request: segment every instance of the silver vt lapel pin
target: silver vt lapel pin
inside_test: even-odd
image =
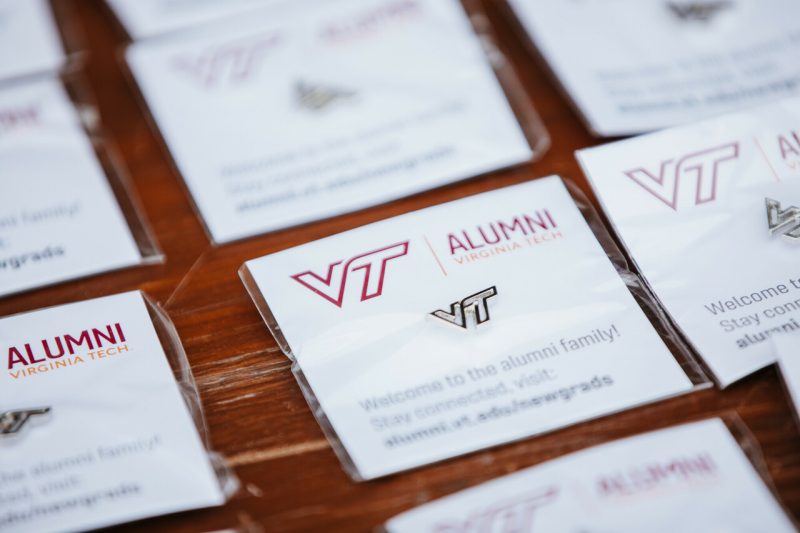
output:
[[[493,286],[466,297],[460,301],[453,302],[450,306],[450,312],[438,309],[429,314],[448,323],[464,329],[468,329],[468,318],[474,317],[475,327],[490,320],[490,316],[488,306],[488,300],[498,294],[496,286]]]
[[[771,235],[782,234],[785,239],[794,242],[800,242],[800,208],[793,206],[781,209],[781,203],[771,198],[765,198],[768,226]]]
[[[733,7],[733,2],[729,0],[710,0],[705,2],[701,1],[685,2],[670,1],[666,4],[675,17],[682,21],[690,21],[708,23],[719,13],[726,9]]]
[[[13,411],[7,411],[0,413],[0,435],[9,435],[18,433],[29,420],[31,418],[35,416],[39,416],[48,414],[52,408],[47,407],[43,408],[25,409]]]
[[[302,81],[298,81],[295,86],[296,99],[300,107],[313,111],[319,111],[329,106],[333,103],[337,101],[354,97],[356,92],[318,84],[313,84]]]

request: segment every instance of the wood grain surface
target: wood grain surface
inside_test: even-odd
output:
[[[500,4],[485,1],[500,46],[511,61],[553,140],[547,154],[535,163],[492,174],[352,214],[216,248],[211,246],[182,182],[138,98],[138,94],[122,63],[121,54],[127,38],[101,0],[66,0],[69,9],[63,10],[61,23],[79,31],[87,54],[84,77],[98,105],[107,137],[120,154],[167,261],[163,264],[116,272],[0,300],[0,316],[8,314],[140,288],[165,307],[175,323],[191,363],[204,406],[213,448],[227,457],[241,481],[242,489],[222,508],[183,513],[121,526],[117,530],[198,532],[252,525],[267,531],[370,531],[397,513],[442,496],[591,445],[682,422],[728,413],[737,413],[753,433],[780,498],[794,516],[800,516],[800,434],[775,367],[766,369],[722,391],[708,390],[576,426],[375,481],[354,484],[344,472],[311,413],[291,373],[289,361],[280,352],[236,274],[245,260],[406,212],[554,173],[571,179],[592,196],[574,158],[574,150],[595,144],[551,77],[535,57]]]

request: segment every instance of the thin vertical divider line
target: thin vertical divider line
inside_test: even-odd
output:
[[[423,236],[424,239],[426,243],[436,262],[445,276],[447,276],[448,275],[443,265],[426,236]]]
[[[780,184],[781,180],[780,177],[767,156],[763,148],[757,138],[758,137],[753,137],[754,142],[758,148],[762,156],[766,162],[772,173],[776,181]]]

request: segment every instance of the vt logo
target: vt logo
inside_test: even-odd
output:
[[[442,532],[510,532],[529,532],[534,531],[535,518],[540,509],[555,502],[560,491],[556,486],[527,495],[523,495],[506,501],[493,502],[490,506],[473,511],[467,516],[456,519],[450,519],[438,522],[432,530]]]
[[[405,241],[361,254],[346,260],[340,260],[330,264],[324,277],[309,270],[291,276],[291,278],[338,307],[342,307],[348,276],[352,273],[360,271],[364,274],[360,301],[364,301],[381,295],[387,264],[391,260],[407,255],[410,241]]]
[[[310,111],[320,111],[342,100],[350,99],[354,97],[356,92],[319,84],[311,84],[300,80],[295,86],[296,99],[299,106]]]
[[[714,0],[716,1],[698,2],[677,2],[673,1],[667,3],[669,9],[680,21],[693,21],[705,23],[709,22],[719,13],[734,6],[730,0]]]
[[[50,407],[46,408],[42,408],[12,411],[7,411],[0,414],[0,435],[7,435],[19,432],[29,419],[34,416],[44,415],[50,412]]]
[[[739,158],[739,142],[733,142],[727,144],[684,155],[678,160],[669,159],[661,162],[657,174],[643,167],[633,169],[623,172],[631,179],[660,201],[677,211],[680,183],[694,178],[695,183],[694,198],[694,206],[714,201],[716,196],[719,167],[723,162]]]
[[[771,234],[781,233],[785,239],[796,242],[800,242],[800,208],[792,206],[782,210],[780,202],[766,197],[766,206],[768,225]]]
[[[430,313],[430,315],[449,323],[464,329],[468,329],[468,324],[467,317],[474,317],[474,321],[476,326],[490,320],[488,305],[488,299],[497,295],[497,288],[493,286],[472,295],[468,296],[460,301],[454,302],[450,305],[450,312],[438,309]]]
[[[171,65],[176,71],[184,73],[201,86],[207,88],[219,85],[240,83],[251,79],[259,68],[266,53],[277,45],[280,41],[280,37],[276,35],[263,36],[230,42],[216,47],[207,49],[197,54],[183,54],[172,59]]]

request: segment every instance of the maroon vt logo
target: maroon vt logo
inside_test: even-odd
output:
[[[716,200],[717,184],[720,166],[723,162],[739,158],[739,142],[733,142],[727,144],[688,154],[676,160],[670,159],[661,162],[657,174],[643,167],[625,171],[626,175],[651,194],[674,210],[677,210],[680,187],[682,183],[693,179],[695,183],[694,198],[694,205],[698,205]]]
[[[404,256],[408,254],[409,241],[405,241],[361,254],[346,260],[340,260],[330,264],[325,275],[320,275],[309,270],[290,276],[296,281],[338,307],[342,306],[348,277],[354,273],[360,273],[363,277],[360,301],[364,301],[381,295],[387,266],[390,260]]]
[[[201,86],[206,88],[224,84],[234,84],[244,82],[252,78],[258,70],[267,52],[280,43],[280,35],[267,35],[230,42],[204,50],[196,54],[185,54],[175,57],[171,61],[172,68],[187,75]]]
[[[432,530],[438,533],[489,533],[493,532],[520,533],[535,531],[535,517],[541,508],[554,503],[557,499],[559,494],[558,488],[554,486],[547,489],[505,501],[499,501],[485,508],[472,511],[470,515],[462,518],[437,522]]]

